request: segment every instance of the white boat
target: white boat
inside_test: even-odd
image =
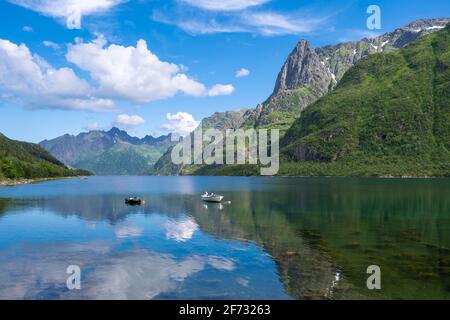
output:
[[[224,196],[213,194],[215,193],[208,194],[208,192],[205,192],[205,193],[201,195],[201,199],[206,202],[210,202],[219,203],[223,200]]]

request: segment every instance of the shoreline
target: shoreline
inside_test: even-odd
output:
[[[0,180],[0,187],[6,187],[22,185],[33,184],[49,181],[58,180],[69,179],[76,178],[74,177],[54,177],[50,178],[44,178],[24,179],[26,178],[17,179],[11,180],[13,179],[8,179]]]
[[[198,175],[198,177],[254,177],[277,178],[351,178],[370,179],[389,180],[393,180],[397,179],[402,180],[412,180],[416,179],[423,180],[443,179],[447,179],[450,177],[440,176],[300,176],[286,175],[264,176],[247,176],[229,175],[225,176],[217,175],[219,176],[213,175],[208,176],[202,175]],[[50,178],[20,179],[10,180],[12,179],[6,179],[0,180],[0,187],[10,187],[14,186],[31,184],[35,184],[48,181],[59,180],[71,179],[76,178],[81,178],[84,176],[74,176],[72,177],[54,177]],[[189,176],[193,177],[196,175],[180,175],[181,177],[185,176]],[[178,177],[176,176],[165,176],[168,177]],[[152,177],[151,175],[148,177]]]

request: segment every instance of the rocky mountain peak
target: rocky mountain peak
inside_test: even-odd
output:
[[[282,91],[291,90],[295,90],[306,85],[310,85],[317,82],[321,83],[330,81],[330,74],[325,66],[324,66],[316,52],[309,41],[303,39],[298,43],[285,62],[278,76],[273,94],[277,94]]]
[[[107,133],[113,135],[126,135],[124,134],[128,135],[127,132],[116,127],[112,127]]]
[[[241,127],[245,120],[246,109],[239,110],[222,112],[216,112],[211,116],[203,119],[201,124],[203,129],[207,129],[212,128],[219,130],[233,129],[237,129]]]
[[[124,142],[130,143],[133,144],[140,144],[142,143],[140,139],[136,137],[131,137],[127,132],[116,127],[112,127],[108,132],[105,133],[109,136],[114,139],[115,138],[117,138]]]
[[[307,40],[300,40],[283,65],[277,79],[273,94],[263,103],[254,109],[247,111],[246,125],[258,127],[277,124],[280,128],[289,126],[294,119],[300,116],[301,111],[321,97],[335,88],[346,72],[360,60],[375,53],[390,52],[403,48],[424,36],[443,29],[450,22],[450,18],[442,18],[438,19],[425,19],[419,20],[374,38],[365,38],[358,41],[350,41],[334,45],[328,45],[314,49]]]
[[[169,134],[160,136],[161,137],[154,137],[150,135],[146,135],[145,137],[140,140],[145,144],[152,146],[165,143],[170,143],[171,141],[172,134],[170,132]]]
[[[436,19],[423,19],[415,21],[405,26],[398,29],[399,30],[418,32],[427,31],[431,30],[442,29],[449,23],[450,23],[450,18],[438,18]]]

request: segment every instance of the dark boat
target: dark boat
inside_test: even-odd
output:
[[[146,202],[145,201],[136,197],[129,197],[131,198],[126,198],[125,200],[125,204],[134,206],[138,205],[142,205]]]

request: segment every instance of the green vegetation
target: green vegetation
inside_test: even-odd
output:
[[[122,142],[117,144],[109,150],[94,158],[88,159],[77,163],[77,167],[83,168],[90,171],[94,172],[99,175],[129,175],[146,174],[155,163],[163,154],[167,150],[167,145],[157,145],[153,146],[143,145],[134,145]]]
[[[432,175],[450,176],[450,26],[442,31],[423,38],[401,50],[385,54],[376,54],[362,60],[347,72],[336,90],[307,108],[288,131],[282,141],[284,154],[292,161],[284,162],[280,174],[293,175],[409,175],[415,176]]]
[[[34,179],[64,177],[82,175],[90,175],[90,173],[82,170],[72,170],[68,168],[49,154],[49,153],[39,146],[35,144],[11,140],[0,133],[0,180]]]
[[[393,156],[389,157],[367,159],[348,159],[347,161],[325,162],[313,162],[309,161],[301,162],[295,162],[283,156],[280,160],[280,169],[278,173],[279,176],[307,176],[348,177],[450,177],[450,162],[441,159],[417,158],[405,158]],[[260,167],[256,165],[228,165],[226,166],[202,166],[195,171],[191,170],[182,171],[182,175],[219,176],[260,176]]]
[[[420,39],[402,50],[386,53],[375,54],[360,61],[344,75],[343,79],[335,90],[305,109],[281,140],[282,153],[279,175],[286,176],[380,176],[413,177],[450,176],[450,26],[443,30]],[[182,173],[197,175],[259,175],[259,167],[250,165],[239,166],[204,166],[194,171],[190,170]],[[279,118],[279,111],[270,114],[271,118]],[[267,127],[277,127],[273,123]]]
[[[328,163],[306,162],[296,162],[287,160],[281,161],[280,170],[278,174],[281,176],[331,176],[341,177],[345,176],[360,177],[450,177],[450,165],[449,161],[427,159],[421,160],[417,158],[387,157],[381,158],[349,159],[346,161],[341,161]]]
[[[260,170],[258,166],[254,165],[223,165],[217,166],[200,166],[196,171],[192,170],[184,171],[183,169],[183,174],[187,175],[208,176],[256,176],[260,175]]]
[[[300,115],[300,106],[307,105],[317,100],[320,95],[314,91],[314,89],[310,86],[304,86],[298,89],[286,91],[272,96],[266,101],[262,105],[263,112],[256,121],[253,117],[247,119],[242,128],[251,128],[255,127],[259,129],[267,129],[276,128],[285,132]]]

